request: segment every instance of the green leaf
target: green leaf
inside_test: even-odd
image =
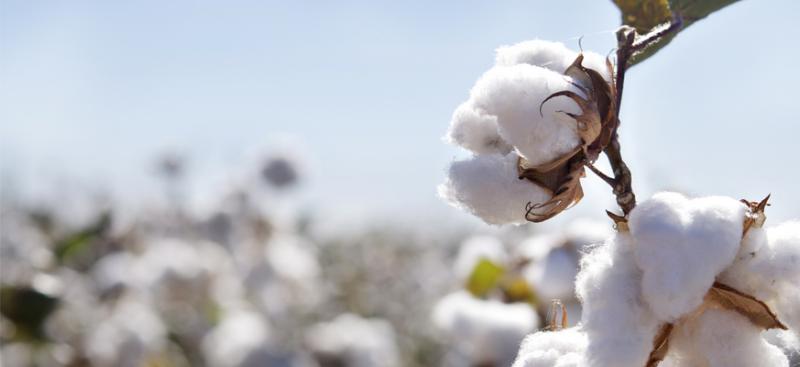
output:
[[[492,289],[496,287],[502,278],[505,271],[504,267],[493,262],[483,257],[475,266],[467,281],[466,287],[468,291],[477,297],[485,297]]]
[[[679,32],[687,28],[695,22],[739,0],[613,0],[621,12],[622,24],[635,28],[638,34],[643,35],[653,30],[656,26],[670,22],[674,15],[682,18],[682,27],[677,31],[661,39],[635,55],[630,60],[631,65],[641,62],[654,54],[669,43]]]
[[[62,263],[68,260],[76,255],[88,250],[88,248],[94,239],[105,234],[111,225],[111,213],[105,212],[98,217],[96,221],[87,227],[67,235],[55,243],[54,250],[57,259]]]

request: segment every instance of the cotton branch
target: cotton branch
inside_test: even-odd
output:
[[[616,123],[611,140],[604,150],[612,168],[614,176],[611,185],[617,202],[626,217],[636,205],[636,201],[631,182],[631,173],[627,165],[622,158],[617,130],[620,124],[619,115],[621,107],[625,77],[630,60],[635,54],[681,28],[682,22],[680,16],[676,16],[668,27],[645,36],[637,42],[635,29],[628,27],[623,27],[617,33],[618,47],[617,51],[616,74],[615,84],[616,90]]]

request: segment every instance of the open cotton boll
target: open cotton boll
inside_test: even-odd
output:
[[[659,193],[641,203],[632,211],[629,223],[631,235],[636,244],[635,249],[636,263],[643,273],[641,286],[642,296],[659,320],[672,322],[701,305],[705,295],[714,282],[717,275],[733,262],[739,250],[746,207],[735,199],[723,197],[711,197],[691,199],[676,193]]]
[[[477,154],[489,154],[493,153],[506,154],[512,150],[512,146],[499,135],[497,121],[495,116],[489,115],[477,108],[470,102],[465,102],[458,106],[453,114],[448,132],[444,139],[448,143],[460,146]]]
[[[505,264],[508,256],[500,240],[495,237],[489,236],[474,236],[465,240],[461,245],[454,266],[455,272],[459,280],[463,281],[467,279],[480,261],[485,259],[497,264]]]
[[[512,366],[513,367],[576,367],[581,366],[582,357],[587,345],[587,339],[585,334],[578,327],[574,327],[557,331],[546,332],[540,332],[527,336],[522,343],[517,357]]]
[[[537,328],[539,324],[539,317],[530,305],[523,303],[506,304],[495,300],[486,300],[478,299],[466,292],[460,291],[448,295],[435,306],[433,320],[437,327],[449,335],[458,353],[464,356],[474,365],[509,366],[512,362],[522,339],[529,333]]]
[[[670,344],[670,351],[667,357],[660,366],[667,367],[747,367],[756,366],[789,367],[788,359],[779,348],[767,342],[762,336],[762,330],[740,314],[731,311],[718,309],[708,309],[698,317],[682,324],[673,331]]]
[[[399,366],[399,357],[396,345],[394,329],[387,321],[380,319],[367,319],[351,314],[342,314],[330,322],[317,324],[309,328],[306,334],[306,341],[310,348],[317,358],[328,362],[332,365],[354,367],[388,367]]]
[[[245,310],[235,310],[225,315],[221,323],[203,338],[202,347],[204,356],[208,364],[212,366],[225,367],[242,366],[245,361],[251,361],[254,355],[260,355],[267,348],[270,335],[266,322],[260,314]]]
[[[576,290],[583,304],[581,325],[588,338],[586,353],[586,362],[593,367],[640,367],[645,365],[652,347],[652,341],[657,331],[658,322],[640,297],[642,273],[636,266],[633,254],[633,247],[629,235],[620,233],[605,242],[584,257],[581,262],[581,269],[576,281]]]
[[[440,196],[452,205],[468,211],[490,224],[496,224],[525,223],[526,203],[544,203],[552,197],[550,192],[526,180],[519,180],[517,170],[517,158],[515,154],[510,154],[503,156],[494,154],[474,156],[470,159],[453,162],[450,166],[446,182],[439,186],[438,190]]]
[[[580,94],[579,89],[570,83],[571,78],[548,69],[525,64],[506,67],[495,67],[484,74],[472,89],[471,94],[474,105],[489,114],[496,117],[500,136],[514,146],[517,152],[533,166],[551,162],[573,151],[580,143],[575,120],[561,111],[580,114],[580,109],[574,101],[565,97],[554,98],[542,105],[544,99],[557,92],[568,90]]]

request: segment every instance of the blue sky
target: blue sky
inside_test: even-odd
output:
[[[334,211],[415,217],[467,218],[436,200],[435,187],[442,179],[447,162],[466,154],[441,142],[453,109],[466,98],[472,83],[493,63],[493,50],[500,45],[536,38],[562,41],[577,49],[577,37],[584,36],[583,47],[605,54],[614,47],[613,32],[620,18],[611,1],[338,1],[334,2],[286,1],[136,1],[0,1],[0,159],[6,184],[11,181],[19,190],[71,180],[106,186],[126,197],[145,195],[152,186],[151,161],[160,151],[177,149],[190,154],[196,185],[212,191],[217,183],[213,178],[244,163],[248,151],[266,148],[277,138],[290,135],[308,157],[309,175],[303,197]],[[667,48],[629,73],[622,113],[623,150],[633,170],[636,188],[642,198],[662,189],[675,189],[699,195],[717,194],[756,199],[771,191],[776,202],[770,212],[776,221],[800,216],[799,174],[795,158],[799,73],[794,72],[798,52],[800,1],[752,0],[739,2],[686,30]],[[572,215],[593,214],[611,201],[606,188],[590,182],[588,203]]]

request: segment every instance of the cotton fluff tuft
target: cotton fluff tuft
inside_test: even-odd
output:
[[[579,327],[574,327],[552,332],[540,332],[527,336],[522,343],[520,349],[519,354],[512,367],[576,367],[581,366],[582,358],[586,348],[587,342],[586,336]]]
[[[555,93],[567,90],[581,94],[578,88],[571,83],[571,78],[548,69],[525,64],[514,65],[514,66],[494,68],[485,73],[478,81],[471,91],[471,100],[476,108],[496,118],[500,136],[514,147],[517,153],[533,165],[541,165],[555,160],[573,151],[580,143],[575,120],[563,112],[580,114],[580,109],[574,101],[566,97],[558,97],[541,104],[546,98]]]
[[[720,197],[689,199],[677,193],[659,193],[652,198],[639,204],[632,212],[630,218],[630,232],[635,243],[635,260],[643,274],[641,286],[644,299],[660,321],[672,322],[699,306],[708,290],[714,282],[717,275],[733,262],[740,246],[746,207],[735,199]]]
[[[762,336],[762,330],[753,324],[745,317],[737,313],[725,310],[715,309],[709,309],[695,319],[683,324],[673,332],[670,344],[670,351],[666,359],[661,363],[660,367],[688,367],[703,366],[748,367],[755,366],[788,367],[789,363],[787,358],[779,348],[768,343]]]
[[[465,102],[458,106],[453,114],[450,127],[448,132],[444,139],[448,143],[461,146],[477,154],[490,154],[494,153],[503,154],[507,154],[513,149],[510,144],[501,137],[498,131],[497,120],[496,116],[488,115],[485,111],[478,109],[470,102]]]
[[[527,64],[542,67],[563,74],[566,70],[575,60],[578,56],[578,53],[568,48],[563,43],[541,40],[532,40],[522,42],[509,46],[501,46],[497,51],[495,64],[498,66],[510,66],[520,64]],[[606,58],[593,52],[585,52],[581,52],[584,56],[583,66],[590,68],[600,73],[607,81],[611,79],[606,63]]]
[[[642,273],[636,266],[631,239],[629,235],[621,233],[613,237],[584,257],[581,262],[581,269],[576,282],[576,290],[583,304],[582,318],[581,323],[588,340],[585,358],[589,366],[598,367],[639,367],[644,365],[652,348],[652,341],[657,331],[658,322],[640,297],[640,288]]]
[[[446,182],[439,186],[438,190],[440,196],[452,205],[468,211],[490,224],[525,223],[525,206],[529,201],[535,204],[545,202],[551,198],[551,194],[545,190],[526,180],[519,180],[517,172],[517,157],[513,154],[503,155],[476,155],[470,159],[453,162],[450,166]]]
[[[527,333],[533,332],[539,325],[539,319],[536,313],[530,305],[524,303],[506,304],[498,301],[477,299],[465,291],[459,291],[448,295],[437,304],[434,311],[433,318],[435,325],[445,332],[454,340],[457,351],[471,361],[470,365],[479,365],[483,364],[499,366],[507,366],[511,364],[520,343]]]
[[[764,229],[754,228],[750,230],[744,240],[735,262],[720,277],[721,281],[735,288],[752,295],[769,304],[777,314],[779,319],[800,337],[800,277],[800,222],[795,221]]]

